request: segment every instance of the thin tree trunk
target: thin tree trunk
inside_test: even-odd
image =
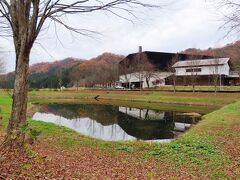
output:
[[[175,77],[173,81],[174,89],[174,94],[176,91],[176,81]]]
[[[149,81],[151,81],[147,78],[146,77],[146,81],[148,89],[150,88]]]
[[[214,77],[214,86],[215,96],[217,93],[217,87],[218,79],[218,75],[214,75],[213,79]]]
[[[192,88],[194,94],[195,92],[195,79],[193,79],[193,81]]]
[[[77,92],[79,89],[79,81],[77,81]]]
[[[26,122],[27,102],[27,98],[28,90],[27,81],[29,65],[29,53],[20,53],[18,57],[17,58],[16,71],[15,73],[16,77],[14,85],[13,101],[12,106],[12,110],[7,130],[7,134],[5,139],[4,144],[9,147],[19,149],[17,148],[22,148],[24,144],[25,134],[21,128]]]

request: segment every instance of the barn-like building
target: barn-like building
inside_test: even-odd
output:
[[[231,69],[230,58],[215,57],[203,55],[195,55],[180,53],[174,53],[158,52],[146,51],[142,52],[141,46],[139,49],[139,53],[130,54],[123,59],[119,64],[119,81],[123,87],[128,88],[136,88],[157,87],[165,85],[172,85],[174,80],[177,85],[191,85],[193,77],[194,75],[195,81],[195,85],[214,85],[213,81],[215,84],[217,79],[217,83],[221,85],[236,85],[240,76],[232,73]],[[149,69],[149,64],[153,67]]]

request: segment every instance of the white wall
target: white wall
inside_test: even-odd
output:
[[[211,75],[216,74],[229,75],[230,68],[227,62],[226,64],[217,66],[209,66],[193,67],[196,68],[201,68],[201,72],[197,72],[197,73],[194,72],[195,75]],[[193,75],[193,73],[191,72],[186,72],[186,69],[190,69],[192,67],[181,67],[179,68],[175,68],[176,70],[176,76],[182,76],[189,75]]]
[[[132,74],[121,75],[119,79],[119,81],[124,83],[125,81],[125,83],[128,82],[138,82],[139,81],[138,74],[136,73],[130,73]]]
[[[155,72],[153,76],[150,78],[149,85],[151,87],[157,87],[165,85],[165,78],[166,78],[172,75],[172,73],[168,72]],[[128,83],[134,82],[138,82],[140,81],[139,78],[139,74],[137,73],[130,73],[132,74],[122,75],[120,76],[119,79],[120,82],[125,83],[130,82]],[[142,73],[141,82],[142,80],[143,82],[143,88],[147,88],[148,87],[147,84],[145,76],[144,78],[144,73],[147,73],[145,72]],[[156,85],[153,82],[157,80],[161,80],[162,82]]]

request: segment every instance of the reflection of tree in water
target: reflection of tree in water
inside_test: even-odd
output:
[[[80,118],[88,118],[93,119],[85,122],[88,124],[85,124],[88,131],[89,132],[94,136],[96,134],[97,130],[99,131],[100,135],[104,134],[104,126],[109,126],[110,124],[111,128],[110,137],[115,138],[119,133],[123,133],[123,137],[126,133],[121,130],[117,124],[118,108],[113,106],[107,105],[100,105],[80,104],[76,105],[66,104],[51,104],[44,108],[43,108],[49,112],[59,116],[61,116],[68,119],[72,119],[74,127],[80,126],[79,125],[78,121],[81,121]],[[98,125],[99,122],[102,126]],[[97,121],[98,123],[95,122]]]
[[[72,119],[83,118],[87,117],[96,121],[103,125],[109,125],[116,124],[117,122],[118,107],[113,106],[109,105],[100,105],[82,104],[50,104],[47,106],[48,112],[49,112],[63,117],[68,119]]]

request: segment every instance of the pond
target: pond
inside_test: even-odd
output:
[[[109,105],[91,104],[49,104],[40,106],[40,110],[33,115],[34,120],[49,122],[62,126],[64,126],[82,134],[95,138],[108,141],[143,140],[150,140],[167,141],[175,139],[180,135],[184,133],[201,119],[201,115],[197,113],[188,112],[166,111],[126,107]]]

